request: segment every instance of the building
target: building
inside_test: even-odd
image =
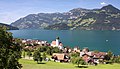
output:
[[[85,62],[90,63],[88,62],[100,63],[99,61],[103,61],[104,60],[104,56],[106,56],[108,54],[104,52],[99,52],[89,51],[89,49],[88,48],[84,48],[80,53],[80,57],[82,57],[82,58]]]
[[[69,54],[65,53],[53,53],[52,58],[53,59],[55,60],[53,61],[64,62],[69,62],[70,58],[69,59]]]
[[[78,48],[77,46],[73,48],[73,51],[76,52],[80,52],[79,46]]]
[[[26,45],[32,45],[32,46],[36,45],[47,46],[48,45],[47,41],[36,40],[28,39],[23,39],[22,42],[23,43]]]
[[[56,47],[60,48],[58,49],[63,49],[63,45],[62,42],[59,42],[59,37],[57,37],[55,41],[52,41],[51,46]]]

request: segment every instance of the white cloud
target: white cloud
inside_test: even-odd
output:
[[[99,3],[102,5],[106,5],[108,3],[103,2]]]

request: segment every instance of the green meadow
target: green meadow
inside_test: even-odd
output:
[[[120,69],[120,64],[100,64],[96,66],[83,66],[82,68],[78,68],[77,65],[74,65],[70,63],[62,63],[50,61],[49,62],[45,62],[43,61],[42,63],[38,64],[32,60],[22,59],[19,60],[19,61],[22,65],[23,66],[22,69],[116,69]],[[84,68],[84,67],[85,67],[86,68]]]

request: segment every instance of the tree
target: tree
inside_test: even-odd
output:
[[[25,51],[23,51],[23,58],[25,58]]]
[[[112,58],[113,54],[111,51],[108,51],[107,54],[104,59],[108,61],[109,60]]]
[[[52,50],[53,53],[60,53],[61,52],[59,48],[58,47],[54,47]]]
[[[80,53],[76,52],[72,53],[69,55],[72,57],[79,57],[80,55]]]
[[[48,46],[41,46],[38,48],[40,52],[45,52],[47,50]]]
[[[46,53],[44,52],[42,56],[44,61],[45,59],[46,61]]]
[[[21,57],[21,48],[22,48],[18,42],[13,41],[12,33],[8,32],[4,29],[0,27],[0,69],[18,69],[22,67],[21,64],[20,65],[18,61]]]
[[[99,53],[99,51],[98,50],[94,50],[94,53]]]
[[[51,49],[48,48],[46,52],[48,55],[52,55]]]
[[[29,60],[32,55],[31,51],[27,51],[27,55],[29,56]]]
[[[53,50],[52,52],[53,48],[53,46],[52,48],[51,46],[47,48],[46,53],[46,54],[51,55],[53,54]]]
[[[39,50],[35,50],[33,56],[34,61],[37,61],[37,63],[42,62],[42,59],[41,54]]]
[[[114,56],[111,58],[111,62],[114,63],[120,63],[120,56]]]
[[[71,61],[73,64],[77,64],[79,68],[80,63],[82,65],[86,65],[86,62],[80,57],[75,57],[71,59]]]
[[[111,58],[113,55],[114,54],[110,51],[108,51],[107,55]]]

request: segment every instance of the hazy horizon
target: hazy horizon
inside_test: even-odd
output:
[[[118,4],[119,0],[114,0],[116,1],[110,0],[63,0],[65,1],[59,0],[0,0],[0,13],[1,11],[0,15],[0,19],[1,19],[0,23],[10,24],[11,23],[17,20],[22,17],[24,17],[30,14],[45,13],[49,13],[60,12],[60,13],[69,11],[70,10],[76,8],[83,8],[88,9],[101,8],[101,7],[106,5],[111,4],[117,8],[120,9],[120,5]]]

